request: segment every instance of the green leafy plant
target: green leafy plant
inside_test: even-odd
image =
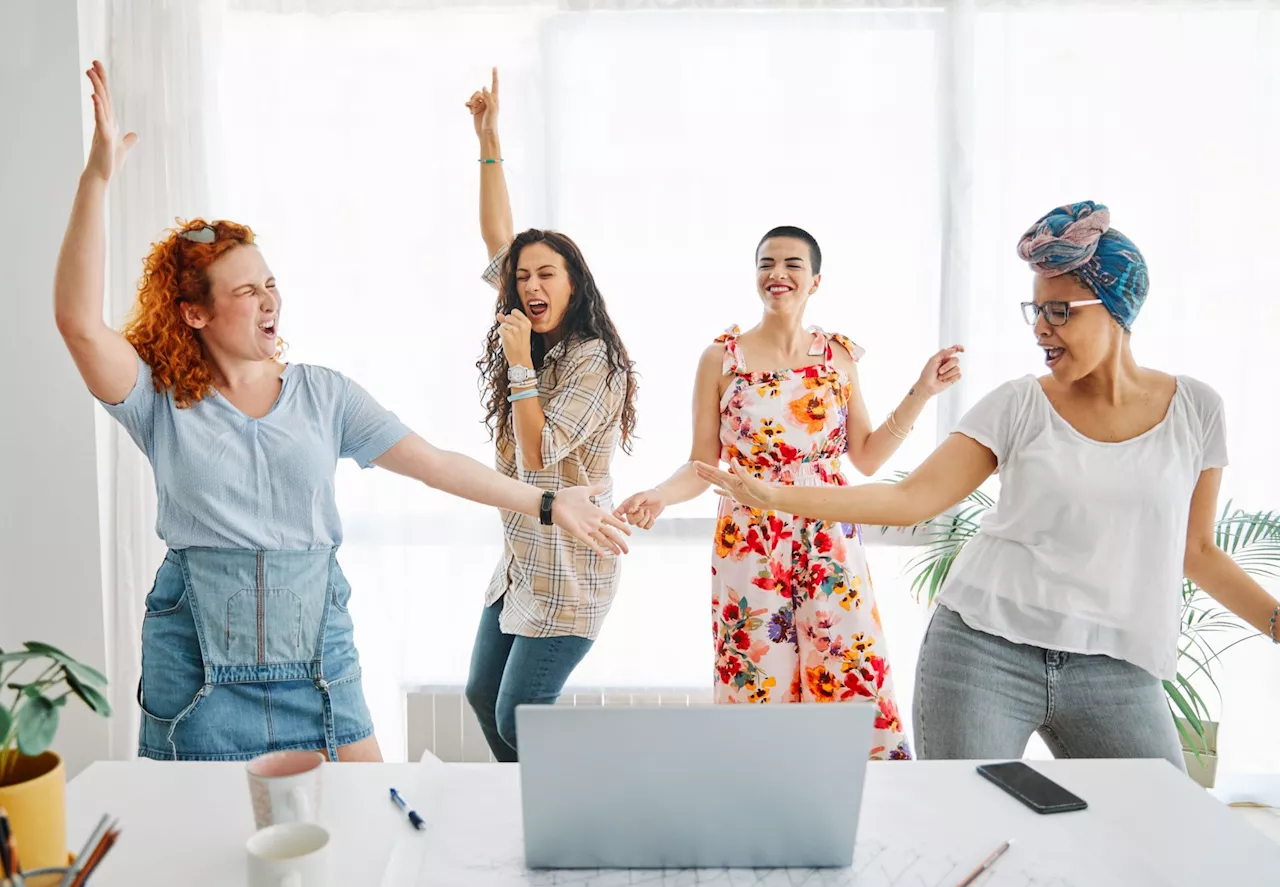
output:
[[[1191,683],[1191,679],[1202,673],[1221,702],[1221,693],[1212,672],[1212,665],[1229,649],[1242,642],[1258,636],[1251,631],[1220,648],[1210,641],[1224,634],[1238,634],[1247,628],[1235,615],[1224,609],[1189,579],[1183,579],[1179,648],[1179,671],[1174,682],[1164,682],[1171,709],[1181,714],[1191,726],[1195,739],[1189,736],[1181,721],[1175,720],[1180,734],[1198,760],[1205,749],[1203,720],[1211,717],[1209,708]],[[1280,578],[1280,511],[1250,512],[1231,509],[1232,503],[1228,501],[1215,525],[1215,544],[1229,555],[1247,573],[1255,578]],[[1191,669],[1183,676],[1184,667]]]
[[[1221,694],[1213,674],[1213,666],[1225,651],[1257,635],[1251,632],[1219,647],[1222,635],[1239,635],[1248,628],[1235,615],[1222,608],[1190,579],[1183,581],[1177,673],[1173,681],[1163,681],[1169,708],[1181,737],[1197,759],[1206,748],[1204,720],[1211,719],[1210,709],[1191,681],[1202,673],[1221,701]],[[973,492],[952,511],[911,529],[911,533],[923,536],[923,551],[907,564],[913,594],[931,604],[944,583],[957,556],[978,531],[983,515],[995,504],[992,498],[980,490]],[[1248,512],[1236,509],[1228,501],[1215,525],[1215,543],[1249,574],[1257,578],[1280,578],[1280,511]],[[900,472],[893,480],[901,480],[906,475]]]
[[[104,692],[108,680],[100,672],[76,660],[57,648],[40,642],[27,641],[22,651],[8,652],[0,651],[0,685],[14,693],[11,704],[5,705],[0,691],[0,785],[6,784],[20,756],[37,756],[49,748],[57,732],[60,711],[73,693],[98,715],[108,717],[112,713]],[[26,673],[36,675],[31,681],[19,682],[15,680],[19,671],[29,666]]]

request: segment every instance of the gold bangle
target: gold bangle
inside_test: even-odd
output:
[[[907,438],[914,426],[903,431],[896,421],[895,417],[896,409],[886,416],[885,426],[893,436],[900,440],[904,440]]]

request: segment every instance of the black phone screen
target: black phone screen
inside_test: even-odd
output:
[[[982,765],[976,768],[980,774],[1032,809],[1043,814],[1082,810],[1087,808],[1087,803],[1021,761],[1005,763]]]

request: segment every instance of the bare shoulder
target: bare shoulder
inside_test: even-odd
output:
[[[1171,374],[1158,370],[1147,368],[1142,368],[1142,380],[1144,388],[1155,394],[1166,394],[1171,396],[1178,386],[1178,378]]]
[[[725,371],[726,347],[724,343],[718,341],[704,348],[699,357],[695,380],[695,391],[705,392],[704,396],[709,396],[714,387],[717,400],[724,395],[731,378]]]
[[[833,347],[831,350],[831,364],[841,371],[853,381],[857,381],[857,363],[851,353],[845,347]]]
[[[698,368],[700,372],[706,370],[714,370],[718,376],[723,363],[726,345],[718,341],[705,347],[699,358]]]

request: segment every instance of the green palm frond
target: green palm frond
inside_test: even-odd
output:
[[[930,605],[947,579],[955,559],[963,548],[978,533],[983,515],[994,505],[994,499],[980,490],[974,490],[950,513],[938,516],[912,528],[911,533],[920,537],[923,551],[909,562],[905,570],[912,576],[911,592],[918,601],[923,594]],[[885,482],[897,483],[905,478],[908,473],[899,471]]]

